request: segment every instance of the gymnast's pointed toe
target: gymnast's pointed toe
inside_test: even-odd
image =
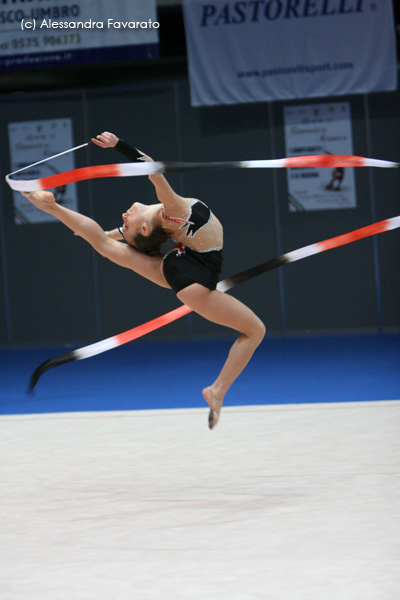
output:
[[[219,416],[218,413],[217,413],[211,409],[210,408],[208,420],[209,428],[210,430],[214,428],[217,424],[219,420]]]

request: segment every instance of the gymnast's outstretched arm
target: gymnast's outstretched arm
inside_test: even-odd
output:
[[[52,193],[47,191],[41,191],[32,193],[22,193],[26,198],[39,209],[48,214],[52,215],[74,232],[84,239],[101,255],[118,265],[129,269],[163,287],[169,287],[162,274],[160,263],[162,258],[149,256],[138,251],[126,244],[122,244],[108,236],[98,223],[88,217],[57,204]]]

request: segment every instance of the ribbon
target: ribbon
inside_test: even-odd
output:
[[[317,155],[290,157],[280,159],[214,162],[161,162],[129,163],[89,166],[35,180],[20,180],[12,179],[13,176],[36,165],[88,145],[86,143],[18,170],[6,175],[6,181],[12,190],[24,192],[31,192],[49,189],[84,180],[108,177],[142,176],[193,170],[227,169],[236,168],[293,168],[318,167],[326,168],[354,167],[400,168],[400,163],[351,155]],[[295,250],[234,275],[220,282],[216,288],[220,291],[225,292],[238,284],[267,271],[321,252],[354,242],[360,239],[400,227],[400,215],[342,235]],[[65,353],[49,359],[40,365],[33,373],[30,380],[29,391],[33,390],[40,376],[49,369],[73,361],[88,358],[139,338],[184,316],[193,310],[184,305],[148,322],[122,333],[82,348]]]
[[[303,247],[236,274],[220,282],[217,287],[218,291],[225,292],[235,286],[265,272],[328,250],[352,243],[358,240],[395,229],[400,227],[400,215],[392,218],[375,223],[348,233]],[[176,309],[127,331],[87,346],[50,358],[37,367],[30,379],[29,389],[30,393],[34,388],[42,374],[50,369],[72,361],[88,358],[125,344],[160,328],[192,312],[188,306],[184,305]]]
[[[92,166],[80,168],[35,180],[20,180],[12,179],[13,175],[19,171],[6,175],[6,181],[12,190],[23,192],[31,192],[49,189],[85,180],[110,177],[144,176],[165,173],[182,172],[192,170],[226,169],[239,168],[293,168],[316,167],[330,168],[341,167],[365,167],[400,168],[400,163],[350,155],[311,155],[268,160],[229,161],[221,162],[162,162],[128,163],[101,165]],[[83,147],[85,144],[75,148],[70,151]]]

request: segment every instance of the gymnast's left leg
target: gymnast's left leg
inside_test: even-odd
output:
[[[211,429],[217,424],[226,392],[248,363],[255,350],[261,342],[265,334],[265,327],[261,320],[256,316],[254,312],[236,298],[216,290],[211,291],[202,285],[195,283],[178,292],[177,297],[184,303],[200,315],[211,321],[238,331],[240,335],[231,348],[223,368],[215,381],[203,390],[203,395],[210,407],[209,425]]]

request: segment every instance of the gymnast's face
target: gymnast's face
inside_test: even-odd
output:
[[[145,236],[149,235],[151,230],[148,221],[148,206],[137,202],[135,202],[126,212],[122,214],[123,224],[122,229],[124,237],[128,243],[131,243],[134,237],[139,233]]]

